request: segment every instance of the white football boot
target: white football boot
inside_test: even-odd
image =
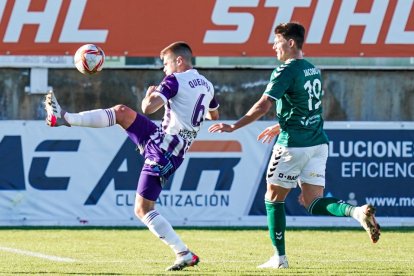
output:
[[[70,127],[70,124],[65,120],[64,115],[67,112],[63,110],[62,109],[58,103],[53,91],[49,91],[45,97],[44,106],[45,104],[45,109],[47,113],[46,122],[46,124],[52,127],[56,127],[65,125]]]
[[[284,256],[273,256],[266,262],[261,265],[257,266],[257,268],[263,269],[267,268],[280,269],[287,268],[289,267],[288,262],[286,255],[282,255]]]
[[[199,257],[193,253],[189,251],[186,255],[182,256],[177,258],[173,265],[167,268],[166,271],[175,271],[184,269],[186,267],[193,266],[197,265],[200,261]]]
[[[375,215],[375,207],[370,204],[368,204],[355,208],[356,216],[356,218],[364,229],[366,230],[372,242],[374,243],[378,242],[378,241],[380,237],[380,226],[377,222],[374,215]]]

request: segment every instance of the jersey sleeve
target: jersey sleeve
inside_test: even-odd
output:
[[[264,94],[275,100],[276,100],[280,99],[291,84],[293,80],[293,75],[295,74],[291,74],[289,68],[286,64],[283,64],[277,68],[273,71],[271,75],[270,80],[264,92]]]
[[[217,110],[219,108],[219,104],[215,97],[214,96],[209,105],[209,110],[212,111]]]
[[[166,102],[177,94],[178,88],[178,82],[175,76],[173,74],[165,77],[161,83],[158,86],[154,92],[154,93],[158,94],[162,99],[163,97],[164,102]]]

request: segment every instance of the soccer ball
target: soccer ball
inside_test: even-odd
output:
[[[74,56],[74,63],[79,72],[83,74],[89,75],[94,74],[102,70],[105,58],[105,55],[102,49],[96,45],[92,44],[85,44],[79,48],[76,52]]]

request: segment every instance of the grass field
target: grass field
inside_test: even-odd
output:
[[[173,252],[144,228],[110,229],[106,228],[96,229],[60,229],[38,228],[22,229],[0,228],[0,275],[7,275],[127,275],[290,275],[414,275],[414,228],[383,229],[380,241],[376,245],[371,244],[366,233],[359,229],[288,229],[286,236],[290,268],[283,270],[260,270],[255,267],[267,260],[273,253],[266,229],[193,229],[183,228],[176,230],[195,253],[200,256],[202,262],[196,267],[192,267],[180,272],[165,272],[164,269],[174,261]]]

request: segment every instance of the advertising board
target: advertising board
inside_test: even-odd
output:
[[[40,121],[0,121],[0,225],[45,225],[62,226],[81,225],[118,226],[143,225],[134,217],[133,208],[136,186],[143,160],[120,126],[100,129],[76,128],[50,128]],[[213,134],[206,132],[209,122],[202,130],[181,167],[166,184],[155,206],[173,225],[190,226],[266,226],[264,199],[266,186],[265,173],[273,144],[263,144],[255,139],[257,134],[272,122],[259,121],[233,133]],[[380,223],[384,226],[414,225],[414,123],[354,122],[326,122],[326,128],[330,139],[328,163],[327,167],[325,196],[333,196],[356,205],[371,203],[376,207]],[[292,226],[357,226],[356,222],[348,218],[321,217],[309,216],[297,199],[300,192],[298,188],[293,190],[286,201],[287,223]]]

